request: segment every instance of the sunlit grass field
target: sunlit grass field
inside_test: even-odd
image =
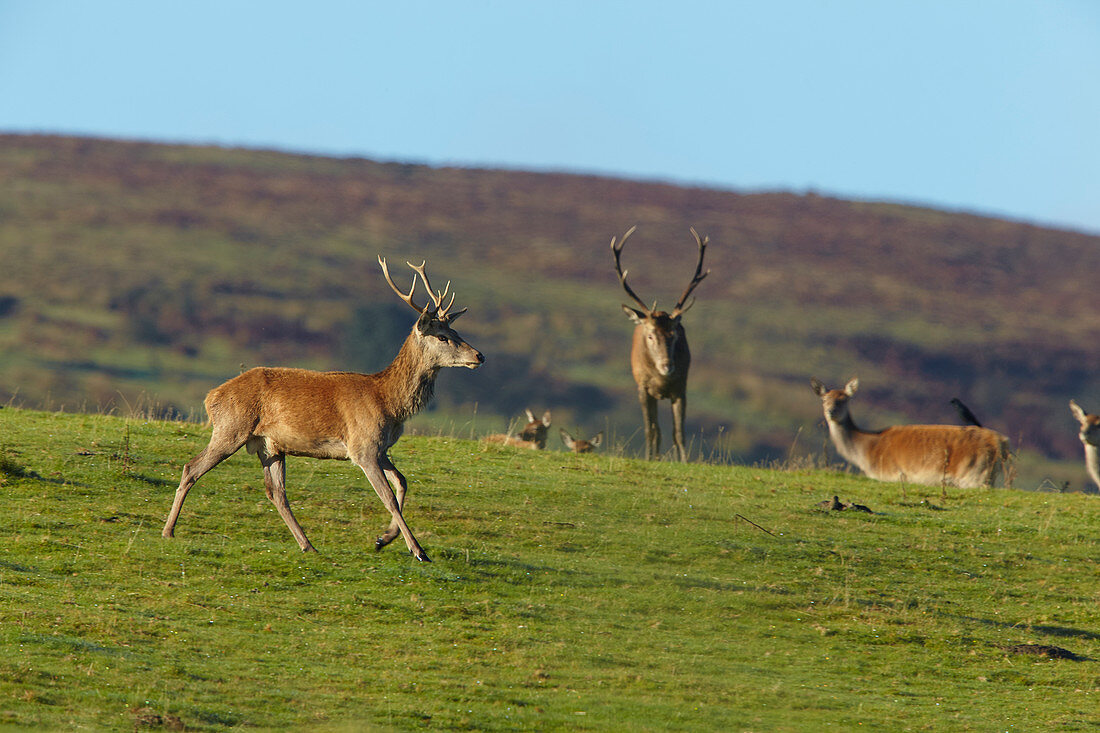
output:
[[[264,494],[259,464],[242,452],[211,472],[191,491],[172,541],[159,536],[183,464],[206,443],[202,425],[100,415],[47,413],[0,408],[0,644],[0,725],[52,729],[158,729],[782,730],[1093,730],[1100,725],[1100,594],[1095,496],[996,489],[957,491],[879,483],[845,473],[641,462],[612,451],[589,456],[498,448],[448,436],[402,438],[392,456],[411,481],[406,517],[434,563],[418,564],[399,541],[375,554],[372,541],[389,519],[361,473],[347,462],[288,459],[288,492],[296,514],[319,554],[302,554]],[[816,505],[834,495],[873,511],[828,511]],[[1045,651],[1075,655],[1071,660],[1023,652]]]

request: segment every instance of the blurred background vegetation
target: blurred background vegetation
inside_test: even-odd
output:
[[[375,258],[382,253],[391,264],[425,259],[436,282],[450,280],[468,314],[458,324],[460,332],[488,357],[482,370],[444,372],[431,410],[408,427],[424,432],[445,431],[465,436],[504,430],[525,407],[553,410],[555,425],[587,434],[606,429],[611,443],[631,453],[641,450],[640,417],[628,363],[630,332],[608,246],[611,237],[639,225],[622,258],[642,298],[668,307],[679,296],[694,268],[695,247],[688,226],[711,236],[706,265],[711,271],[684,320],[693,354],[687,413],[693,453],[699,458],[754,463],[821,455],[825,441],[819,402],[807,384],[812,374],[833,387],[858,374],[862,388],[854,412],[861,427],[957,421],[948,400],[957,396],[1022,450],[1019,486],[1083,487],[1085,479],[1068,399],[1100,410],[1100,328],[1093,282],[1100,269],[1100,237],[956,212],[789,193],[752,194],[578,175],[446,168],[246,150],[31,135],[0,135],[0,404],[70,410],[141,410],[201,420],[203,394],[244,367],[266,364],[363,371],[377,371],[392,359],[415,318],[385,285]],[[661,416],[668,445],[669,410],[662,402]]]

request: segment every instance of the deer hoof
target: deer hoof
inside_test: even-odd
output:
[[[382,549],[388,544],[383,537],[378,537],[375,542],[375,546],[374,548],[376,552]]]
[[[419,555],[414,553],[414,556],[419,562],[425,562],[429,563],[432,562],[428,556],[422,550]]]

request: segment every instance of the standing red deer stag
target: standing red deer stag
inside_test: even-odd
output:
[[[817,378],[811,378],[811,387],[821,399],[831,438],[839,454],[871,478],[883,481],[904,481],[926,485],[952,485],[962,488],[992,487],[1000,470],[1007,467],[1009,448],[1007,438],[995,430],[973,426],[935,425],[899,425],[872,432],[858,429],[850,413],[849,401],[858,388],[859,379],[851,379],[843,389],[828,390]]]
[[[618,278],[626,293],[640,306],[640,310],[623,304],[625,313],[636,325],[633,334],[631,354],[631,370],[636,383],[645,423],[646,458],[652,460],[660,454],[660,431],[657,416],[657,400],[667,399],[671,401],[673,417],[673,437],[680,461],[687,461],[687,454],[684,443],[684,423],[686,407],[686,386],[691,357],[681,317],[695,301],[686,302],[694,289],[710,272],[702,270],[705,251],[709,238],[699,236],[693,228],[689,229],[698,244],[698,260],[694,275],[671,312],[657,311],[655,302],[651,309],[640,299],[626,282],[626,273],[621,267],[620,257],[623,246],[636,227],[631,227],[618,241],[613,236],[611,243]]]
[[[485,359],[450,326],[466,309],[451,314],[454,297],[444,306],[450,283],[442,292],[433,291],[422,264],[414,267],[413,283],[407,295],[393,283],[383,257],[377,258],[388,285],[419,317],[391,365],[374,375],[262,367],[249,370],[210,391],[204,401],[213,432],[208,446],[186,465],[162,534],[170,538],[188,492],[201,476],[244,446],[262,463],[266,493],[303,551],[315,551],[292,512],[285,491],[285,455],[330,459],[351,459],[363,472],[393,518],[387,529],[374,543],[377,551],[401,534],[410,552],[420,561],[429,560],[401,515],[408,483],[389,458],[388,451],[402,434],[404,422],[422,409],[431,399],[438,371],[444,367],[477,368]],[[423,307],[413,301],[418,275],[430,298]]]

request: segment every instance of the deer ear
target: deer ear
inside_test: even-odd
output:
[[[419,317],[416,323],[416,328],[421,335],[427,334],[432,322],[434,319],[434,315],[430,313],[426,308]]]
[[[811,377],[810,383],[815,393],[819,396],[823,396],[827,390],[826,389],[823,383],[819,381],[816,377]]]
[[[1070,400],[1069,404],[1071,411],[1076,419],[1083,425],[1086,423],[1086,416],[1084,411],[1074,400]]]
[[[595,436],[595,437],[590,440],[591,445],[595,447],[599,447],[602,443],[603,435],[602,431]]]
[[[559,432],[561,439],[566,448],[572,450],[574,445],[574,440],[562,427]]]
[[[846,384],[845,388],[845,392],[848,396],[852,396],[855,393],[859,386],[859,382],[858,378],[853,378]]]
[[[639,324],[643,322],[646,316],[642,312],[625,305],[621,307],[627,315],[635,324]]]
[[[548,408],[544,413],[542,417],[542,424],[547,427],[549,427],[551,423],[551,412]]]

